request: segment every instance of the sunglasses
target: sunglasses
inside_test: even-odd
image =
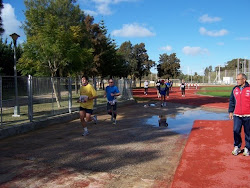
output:
[[[112,83],[114,82],[110,82],[108,83]]]

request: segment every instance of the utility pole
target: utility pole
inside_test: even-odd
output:
[[[211,72],[209,70],[208,81],[209,85],[211,82],[210,78],[211,74]]]
[[[204,85],[204,80],[205,76],[204,67],[203,68],[203,83]]]
[[[246,59],[244,59],[244,73],[245,75],[247,71],[246,70]]]
[[[192,69],[191,71],[191,84],[192,82]]]
[[[237,74],[236,75],[240,74],[239,73],[239,57],[237,60]]]
[[[221,82],[220,75],[220,64],[219,66],[218,79],[219,84]]]

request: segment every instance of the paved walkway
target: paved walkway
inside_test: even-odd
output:
[[[19,187],[21,188],[32,187],[106,187],[123,188],[170,187],[172,181],[187,140],[189,134],[183,133],[181,134],[172,127],[155,127],[148,120],[159,115],[166,115],[174,119],[177,115],[186,112],[191,112],[199,111],[201,108],[197,106],[190,106],[183,104],[168,103],[167,107],[160,107],[160,102],[155,102],[155,106],[143,101],[137,104],[119,108],[118,126],[111,125],[110,117],[104,112],[98,114],[98,124],[89,124],[90,135],[86,137],[81,137],[82,129],[78,120],[51,126],[31,132],[22,135],[0,140],[0,188]]]
[[[89,127],[90,135],[86,137],[81,137],[82,129],[78,120],[66,123],[50,126],[49,127],[6,139],[0,140],[0,188],[15,187],[80,187],[136,187],[140,188],[147,187],[168,187],[172,180],[188,136],[174,132],[171,128],[161,127],[156,128],[151,125],[147,124],[147,119],[162,114],[177,114],[189,110],[194,110],[187,106],[171,104],[166,108],[161,108],[159,103],[151,107],[148,106],[144,107],[145,103],[139,103],[134,105],[123,107],[119,109],[118,126],[111,125],[110,117],[103,112],[98,114],[98,125],[90,124]]]

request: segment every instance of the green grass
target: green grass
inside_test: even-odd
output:
[[[232,90],[234,86],[217,86],[215,87],[203,87],[202,86],[201,91],[204,90],[208,91],[208,90],[212,91],[210,90],[215,91],[232,91]]]
[[[230,97],[232,89],[233,89],[233,86],[219,86],[215,87],[202,87],[197,93],[197,94],[204,95],[219,97]]]

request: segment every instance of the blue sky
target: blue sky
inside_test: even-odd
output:
[[[114,39],[118,46],[126,41],[130,41],[134,45],[144,42],[150,59],[158,63],[160,54],[167,53],[167,54],[176,53],[181,62],[181,69],[183,73],[190,74],[196,72],[201,75],[203,74],[203,69],[211,65],[214,67],[219,65],[223,66],[226,62],[236,58],[245,58],[250,59],[250,0],[154,0],[78,0],[81,9],[95,18],[95,23],[103,19],[110,35]],[[24,14],[25,7],[22,0],[3,0],[4,8],[2,11],[3,24],[6,31],[4,37],[14,32],[20,35],[19,43],[25,40],[24,32],[19,27],[25,19]],[[157,72],[153,68],[152,72]]]

